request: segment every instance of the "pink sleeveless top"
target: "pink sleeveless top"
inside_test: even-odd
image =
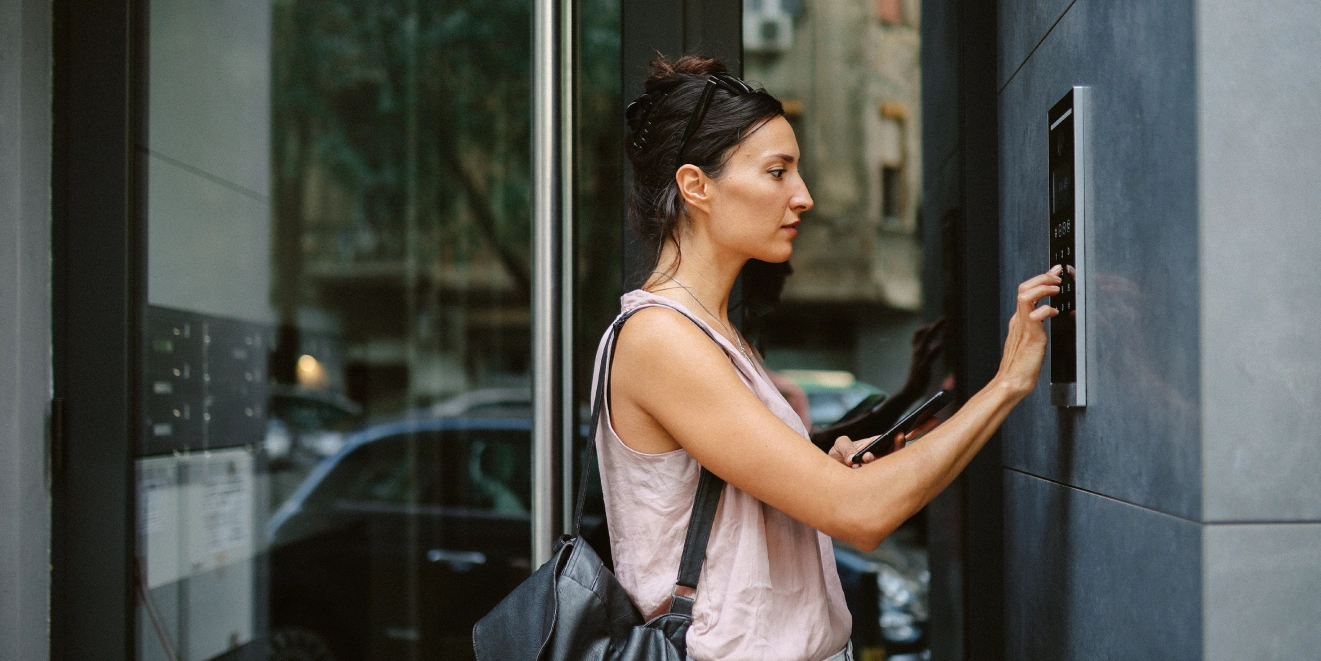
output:
[[[727,483],[715,519],[698,588],[692,624],[687,634],[687,654],[698,661],[820,661],[841,650],[849,641],[851,621],[838,576],[830,538]],[[657,454],[643,454],[624,445],[612,426],[607,401],[596,438],[616,576],[647,620],[668,610],[699,477],[700,465],[683,449]],[[759,365],[752,364],[730,342],[680,304],[649,292],[635,289],[622,297],[622,311],[662,305],[684,312],[708,329],[734,364],[742,380],[775,415],[806,438],[802,422]],[[599,367],[608,333],[596,353]]]

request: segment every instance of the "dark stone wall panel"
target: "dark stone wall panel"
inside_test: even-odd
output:
[[[959,105],[961,100],[959,86],[959,28],[955,3],[944,0],[926,0],[922,3],[920,33],[921,45],[922,125],[923,181],[927,191],[923,201],[931,200],[932,183],[959,149]],[[947,200],[953,196],[941,195],[936,199]]]
[[[1001,286],[1007,292],[1047,267],[1047,110],[1074,85],[1090,85],[1094,123],[1092,158],[1093,203],[1089,229],[1089,404],[1084,411],[1059,410],[1049,404],[1048,366],[1035,392],[1016,409],[1004,426],[1004,461],[1012,468],[1197,521],[1201,514],[1200,394],[1196,89],[1192,3],[1183,0],[1156,3],[1080,0],[1073,5],[1000,94]],[[1001,305],[1005,324],[1014,308]]]
[[[1124,503],[1007,469],[1004,480],[1006,499],[1005,526],[1006,660],[1159,659],[1168,661],[1202,659],[1201,524]]]
[[[1074,4],[1075,0],[999,0],[999,21],[998,85],[1002,87],[1028,58],[1032,52],[1066,11]]]

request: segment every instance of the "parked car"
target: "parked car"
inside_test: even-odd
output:
[[[445,417],[476,413],[485,410],[497,410],[524,407],[530,410],[532,403],[531,388],[483,388],[462,393],[432,405],[428,410],[430,417]]]
[[[263,448],[272,468],[281,469],[292,466],[312,467],[324,459],[337,453],[344,444],[347,434],[361,421],[362,407],[340,393],[300,386],[281,384],[267,385],[267,427]]]
[[[337,661],[409,658],[472,659],[471,626],[530,573],[530,426],[527,407],[482,407],[471,415],[402,419],[375,425],[349,436],[341,451],[319,464],[270,520],[266,534],[270,543],[270,645],[272,661]],[[861,648],[909,649],[925,644],[925,592],[920,593],[921,610],[893,588],[924,592],[926,583],[882,557],[837,547],[836,560],[855,621],[855,644]],[[599,551],[608,552],[601,515],[584,517],[584,533]],[[897,626],[896,613],[913,615],[907,621],[918,634]],[[588,508],[601,511],[598,485]]]
[[[530,424],[524,412],[504,416],[491,410],[478,417],[422,418],[376,425],[352,435],[340,452],[318,466],[269,522],[271,606],[272,659],[397,659],[419,654],[431,658],[471,658],[470,632],[477,619],[530,574],[530,470]]]

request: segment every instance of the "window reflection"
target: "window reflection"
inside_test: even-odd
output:
[[[144,310],[142,436],[137,457],[139,528],[138,658],[144,659],[471,659],[470,626],[530,572],[530,122],[530,0],[276,0],[254,3],[153,0],[149,10],[147,131],[139,153],[146,165],[148,309]],[[578,62],[577,210],[580,352],[590,366],[591,345],[617,306],[619,272],[618,5],[604,0],[583,0]]]

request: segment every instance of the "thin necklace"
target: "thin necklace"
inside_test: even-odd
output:
[[[740,353],[751,363],[755,365],[755,363],[745,349],[739,335],[733,332],[731,328],[724,323],[721,319],[707,308],[692,290],[674,277],[668,274],[652,270],[652,274],[660,275],[670,280],[688,293],[709,316],[717,321],[726,331],[733,340]]]

